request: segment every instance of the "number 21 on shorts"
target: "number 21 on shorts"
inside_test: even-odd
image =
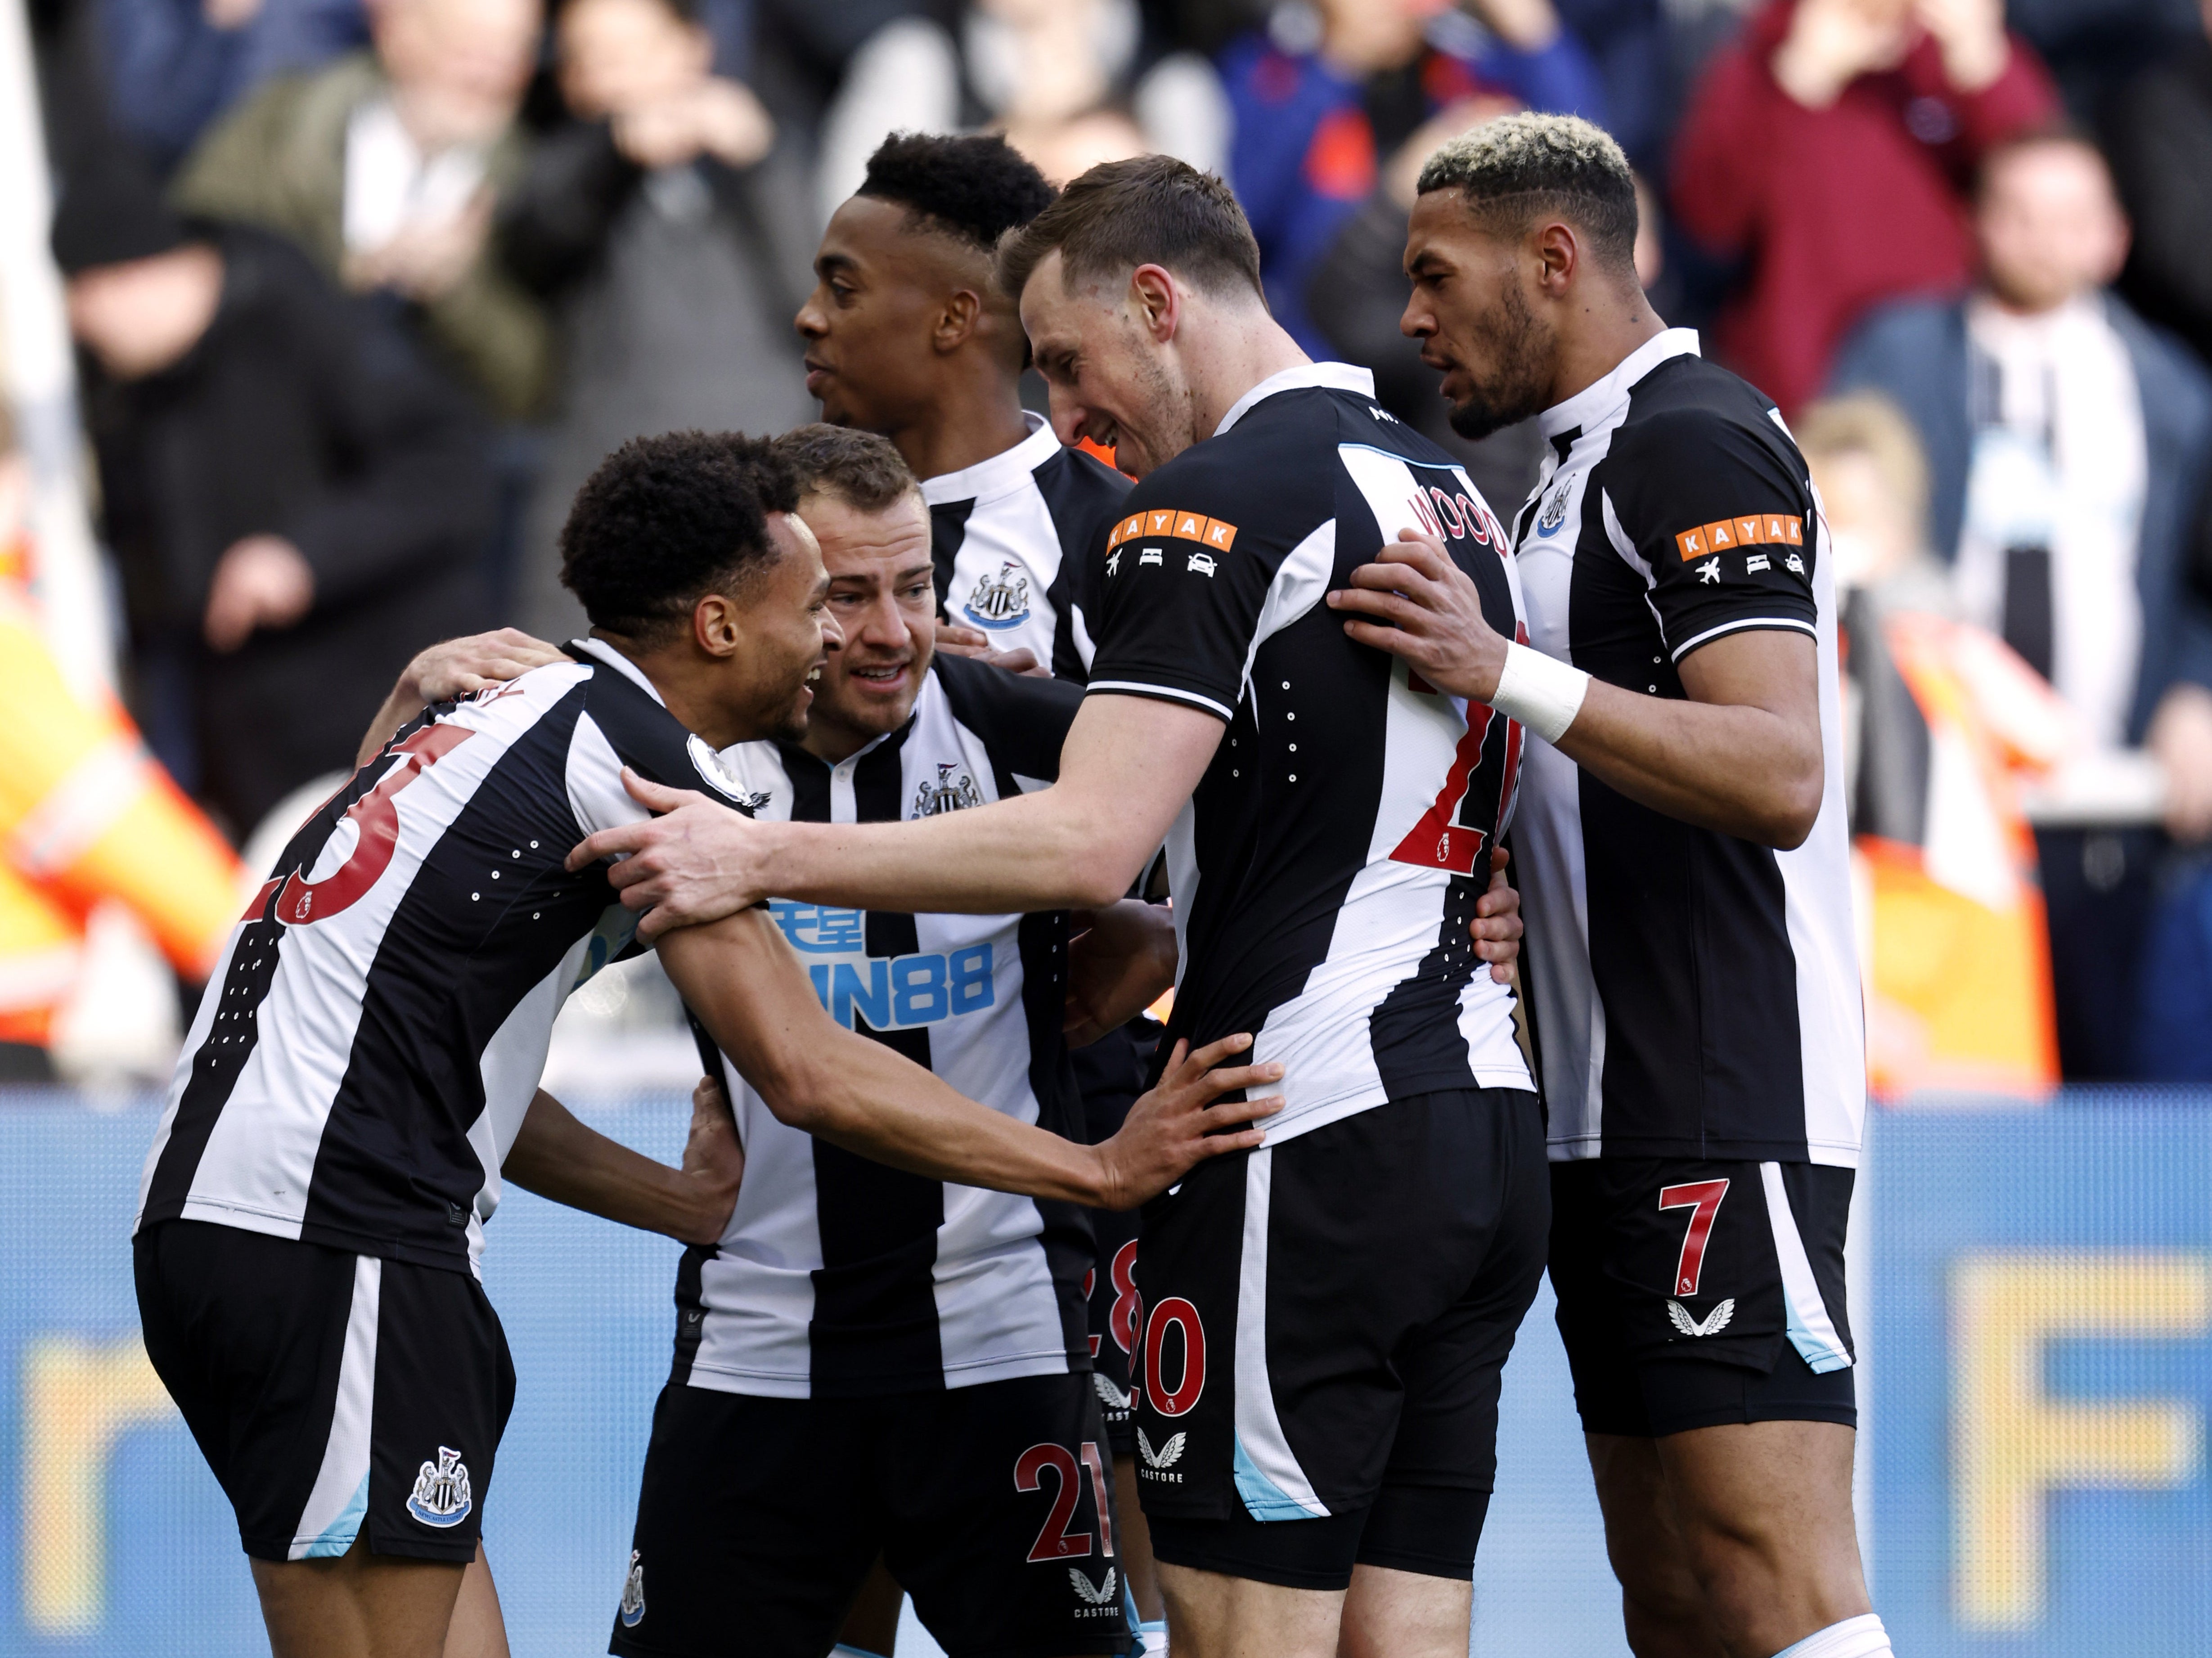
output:
[[[1658,1209],[1662,1212],[1689,1207],[1692,1212],[1680,1251],[1674,1281],[1674,1293],[1679,1296],[1694,1296],[1698,1292],[1705,1253],[1719,1207],[1729,1189],[1729,1180],[1723,1179],[1664,1187],[1659,1195]]]

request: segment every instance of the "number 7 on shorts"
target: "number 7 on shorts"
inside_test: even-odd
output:
[[[1686,1207],[1692,1211],[1678,1261],[1674,1294],[1691,1297],[1697,1293],[1705,1248],[1721,1203],[1729,1188],[1729,1180],[1724,1179],[1663,1187],[1659,1195],[1658,1208],[1662,1212]]]

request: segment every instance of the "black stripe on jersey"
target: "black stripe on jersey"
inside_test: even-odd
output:
[[[673,1296],[677,1315],[670,1386],[686,1385],[704,1335],[706,1309],[703,1297],[702,1277],[704,1264],[720,1256],[719,1244],[687,1245],[679,1260]],[[685,1014],[702,1067],[702,1074],[723,1084],[725,1078],[722,1058],[710,1034],[687,1005]]]
[[[923,1388],[942,1386],[943,1357],[933,1274],[944,1210],[942,1182],[878,1163],[817,1139],[813,1143],[817,1215],[823,1265],[814,1272],[815,1303],[810,1336],[811,1386],[818,1398],[878,1393],[896,1382]],[[909,726],[878,744],[860,759],[854,771],[856,816],[860,821],[899,821],[903,794],[902,751]],[[779,748],[794,785],[793,821],[830,821],[831,768],[802,750],[786,744]],[[870,956],[895,957],[918,950],[917,927],[909,914],[870,910],[866,918],[865,947]],[[928,1069],[932,1061],[927,1029],[877,1032],[856,1011],[854,1029]]]
[[[193,1076],[180,1097],[171,1131],[149,1187],[142,1226],[180,1214],[213,1129],[258,1037],[258,1011],[271,987],[281,955],[284,927],[273,918],[280,883],[272,879],[259,894],[258,911],[232,950],[218,1013],[204,1045],[193,1057]],[[374,762],[362,768],[297,830],[276,865],[278,876],[310,870],[350,807],[374,789],[387,769],[396,745],[419,730],[451,702],[428,708],[393,735]]]
[[[1056,618],[1053,661],[1046,665],[1056,677],[1082,683],[1087,671],[1075,647],[1071,616],[1079,610],[1087,614],[1094,610],[1093,587],[1105,553],[1105,541],[1133,483],[1127,477],[1079,449],[1063,448],[1031,471],[1060,542],[1061,560],[1047,596]]]
[[[568,755],[580,717],[607,700],[594,693],[617,675],[604,668],[555,704],[503,754],[424,859],[383,932],[364,990],[356,1035],[322,1134],[301,1228],[301,1239],[428,1266],[466,1268],[468,1216],[483,1171],[467,1133],[484,1104],[480,1056],[523,996],[556,967],[574,943],[617,899],[601,865],[571,875],[562,861],[583,835],[567,796]],[[617,751],[643,763],[653,756],[617,743]]]
[[[1018,675],[964,658],[939,653],[932,663],[954,719],[981,738],[997,774],[1000,798],[1011,799],[1021,792],[1015,775],[1056,781],[1065,735],[1083,701],[1080,687],[1063,681]]]
[[[976,502],[972,499],[931,505],[930,509],[933,576],[939,620],[949,620],[948,604],[957,557],[965,538],[967,523]]]

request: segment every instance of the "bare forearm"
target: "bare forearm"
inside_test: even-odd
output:
[[[501,1170],[507,1181],[556,1202],[638,1229],[661,1233],[687,1242],[711,1242],[720,1230],[714,1194],[682,1170],[660,1163],[583,1125],[554,1097],[541,1090],[535,1096]]]
[[[1050,789],[975,811],[945,814],[908,823],[765,826],[770,839],[768,857],[775,895],[811,902],[921,913],[1024,912],[1109,903],[1126,892],[1143,862],[1116,845],[1102,813],[1090,812]]]
[[[933,1178],[1094,1205],[1103,1195],[1098,1160],[1093,1151],[969,1100],[891,1049],[835,1024],[823,1010],[810,981],[772,925],[757,909],[668,935],[659,946],[665,968],[723,1052],[778,1119],[872,1159]]]
[[[375,714],[358,749],[356,762],[356,769],[367,764],[413,714],[423,705],[413,697],[412,689],[404,678],[394,689]]]
[[[880,1043],[840,1029],[834,1043],[810,1046],[809,1064],[781,1084],[793,1113],[787,1120],[858,1155],[927,1177],[986,1188],[1094,1206],[1103,1199],[1098,1165],[1091,1150],[972,1102]]]
[[[1593,679],[1580,711],[1555,746],[1608,786],[1656,811],[1708,829],[1784,849],[1802,843],[1820,806],[1823,768],[1816,727],[1808,745],[1802,727],[1759,707],[1648,697]]]

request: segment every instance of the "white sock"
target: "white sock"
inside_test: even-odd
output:
[[[1880,1616],[1871,1612],[1840,1621],[1820,1630],[1775,1655],[1773,1658],[1879,1658],[1893,1651]]]

